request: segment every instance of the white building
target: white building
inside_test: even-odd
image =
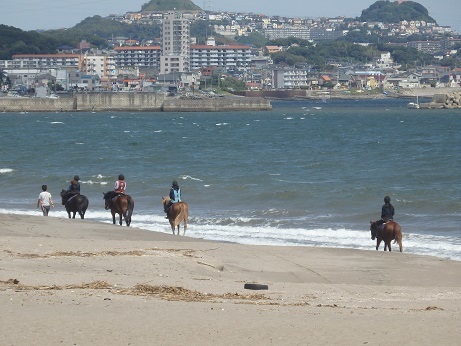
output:
[[[175,72],[187,72],[190,68],[190,25],[188,20],[184,19],[182,13],[178,12],[168,12],[164,17],[162,24],[162,40],[160,60],[160,74],[167,74]]]
[[[160,54],[161,49],[160,46],[122,46],[115,48],[115,65],[118,67],[148,67],[159,68]]]
[[[226,68],[233,67],[237,67],[246,68],[251,66],[251,47],[246,45],[228,45],[216,46],[214,40],[209,39],[206,45],[190,45],[190,63],[191,69],[198,69],[202,67],[222,67]]]

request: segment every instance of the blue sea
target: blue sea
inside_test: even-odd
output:
[[[187,235],[192,237],[249,244],[284,246],[313,246],[358,249],[375,251],[375,242],[370,239],[369,221],[379,219],[384,196],[389,195],[396,210],[395,220],[402,225],[404,252],[433,256],[461,261],[461,134],[461,110],[421,110],[407,109],[408,100],[385,99],[379,100],[273,101],[273,110],[262,112],[183,113],[124,113],[118,112],[76,113],[0,113],[0,176],[1,200],[0,213],[41,215],[35,204],[42,184],[47,184],[56,202],[56,208],[51,210],[50,217],[68,217],[58,195],[76,173],[81,177],[82,191],[91,201],[85,219],[111,223],[111,214],[104,209],[102,193],[111,189],[119,173],[124,173],[127,183],[127,192],[136,200],[132,226],[152,231],[172,233],[162,210],[161,197],[167,195],[172,181],[177,180],[181,187],[184,201],[188,202],[190,217]]]

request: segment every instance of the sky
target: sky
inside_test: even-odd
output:
[[[106,16],[110,14],[123,14],[127,12],[138,12],[147,0],[13,0],[2,0],[0,11],[0,24],[12,26],[25,30],[66,28],[72,27],[84,19],[95,15]],[[377,1],[375,0],[231,0],[191,0],[197,5],[208,10],[240,12],[250,12],[269,15],[278,15],[290,17],[310,18],[343,16],[350,17],[360,16],[362,11]],[[460,0],[416,0],[428,9],[430,15],[441,25],[450,26],[461,34]]]

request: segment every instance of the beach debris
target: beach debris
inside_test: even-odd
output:
[[[268,290],[268,285],[263,284],[249,283],[245,283],[244,285],[244,289],[257,290]]]
[[[219,265],[215,266],[215,265],[200,261],[197,261],[198,264],[206,265],[207,266],[217,269],[217,270],[222,271],[224,270],[224,266],[223,265]]]
[[[10,279],[5,282],[8,284],[13,284],[15,285],[19,284],[19,280],[15,279]]]
[[[134,285],[134,288],[122,290],[114,293],[132,295],[136,295],[155,296],[165,300],[172,301],[203,302],[216,302],[224,300],[232,300],[256,302],[261,303],[271,299],[261,294],[256,294],[244,295],[237,293],[226,293],[222,294],[202,293],[197,291],[186,289],[182,287],[166,286],[165,285],[159,286],[148,285],[142,284]]]

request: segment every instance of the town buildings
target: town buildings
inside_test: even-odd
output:
[[[456,48],[461,44],[461,39],[448,36],[450,29],[421,21],[403,21],[399,23],[361,22],[347,20],[343,17],[312,19],[289,18],[278,16],[269,17],[257,14],[218,12],[194,13],[171,11],[167,12],[129,13],[121,17],[113,16],[112,20],[149,25],[161,25],[161,37],[147,39],[140,42],[130,37],[114,37],[107,42],[114,47],[103,51],[90,47],[89,43],[83,41],[76,47],[59,47],[57,54],[15,54],[12,60],[0,60],[0,67],[16,84],[31,87],[51,81],[60,85],[65,89],[94,90],[141,90],[147,85],[172,84],[179,87],[198,85],[206,79],[211,80],[214,74],[244,80],[250,88],[279,88],[284,89],[319,88],[323,86],[367,88],[403,87],[408,88],[430,85],[460,84],[460,71],[446,71],[440,68],[429,71],[426,65],[412,71],[413,75],[400,71],[401,66],[394,62],[389,52],[384,52],[364,66],[342,66],[345,61],[329,61],[328,65],[336,67],[334,71],[314,71],[308,66],[277,66],[272,63],[271,54],[287,51],[291,47],[271,46],[260,48],[244,44],[216,44],[214,37],[209,37],[205,43],[198,44],[190,32],[191,22],[207,20],[209,26],[230,39],[256,33],[260,33],[271,39],[291,37],[298,37],[315,43],[322,41],[336,39],[352,31],[366,31],[367,35],[376,34],[403,38],[416,33],[427,35],[433,34],[434,40],[409,41],[401,44],[442,58],[448,54],[456,54]]]

